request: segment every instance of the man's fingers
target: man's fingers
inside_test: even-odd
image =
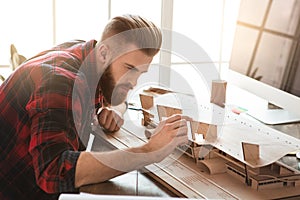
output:
[[[172,129],[177,129],[183,126],[187,126],[187,121],[185,119],[181,119],[172,123],[170,123],[169,128]]]
[[[167,123],[172,123],[181,119],[181,115],[177,114],[175,115],[173,115],[169,117],[164,121]]]
[[[112,117],[111,125],[109,129],[112,131],[116,131],[119,130],[122,125],[123,125],[124,121],[117,113],[112,113],[113,119]]]
[[[113,118],[114,118],[111,112],[109,112],[107,116],[107,119],[104,125],[103,124],[104,128],[105,128],[109,130],[111,130],[112,127],[114,130],[115,126],[115,123]]]
[[[102,109],[104,110],[100,113],[100,122],[101,120],[100,124],[101,126],[109,131],[113,131],[111,129],[112,125],[114,130],[115,127],[115,124],[113,118],[113,116],[110,110],[104,109],[106,110]]]
[[[98,117],[99,125],[106,129],[108,130],[106,131],[115,131],[119,130],[122,124],[124,123],[122,117],[121,117],[116,113],[113,110],[105,108],[101,108],[103,109],[99,112],[98,113]]]
[[[187,135],[183,135],[181,136],[176,138],[176,145],[181,145],[188,144],[188,136]]]
[[[179,128],[172,131],[172,135],[173,133],[175,137],[178,137],[187,135],[188,130],[187,126],[183,126]]]
[[[193,119],[191,117],[179,114],[175,114],[177,115],[173,115],[166,119],[166,123],[171,123],[177,121],[181,119],[185,119],[187,121],[192,121]]]
[[[107,119],[107,110],[106,109],[102,109],[101,112],[98,113],[98,120],[100,125],[103,126],[103,123],[104,125]]]
[[[124,124],[124,122],[123,118],[119,117],[117,121],[117,127],[121,128],[120,127]]]
[[[188,116],[183,115],[181,116],[183,120],[184,119],[187,121],[193,121],[193,118],[192,118]]]

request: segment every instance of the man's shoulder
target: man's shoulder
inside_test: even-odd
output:
[[[41,52],[31,58],[28,59],[28,61],[33,60],[42,60],[47,61],[47,58],[50,58],[53,62],[57,58],[66,59],[71,57],[76,58],[80,60],[83,60],[94,48],[97,41],[95,40],[86,41],[82,40],[71,40],[57,45],[53,47],[52,48]]]
[[[76,45],[81,44],[81,45],[87,43],[85,40],[81,40],[77,39],[76,40],[72,40],[59,44],[52,49],[66,49],[72,47]]]
[[[96,41],[92,40],[87,42],[80,40],[68,41],[70,42],[63,43],[49,50],[42,52],[34,57],[30,58],[17,69],[19,75],[29,75],[35,83],[41,83],[41,81],[53,80],[56,76],[60,81],[64,80],[70,83],[77,79],[81,79],[85,80],[85,76],[81,69],[84,60],[89,52],[91,52],[94,47]]]
[[[97,42],[96,40],[85,41],[83,40],[72,40],[65,42],[58,45],[54,47],[53,48],[52,50],[64,51],[71,52],[75,52],[80,51],[77,53],[83,54],[89,54],[94,48]],[[85,56],[87,55],[83,55]]]

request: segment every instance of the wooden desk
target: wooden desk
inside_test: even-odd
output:
[[[176,197],[177,195],[173,193],[168,189],[151,177],[146,173],[137,170],[132,172],[116,177],[108,181],[101,183],[89,185],[80,188],[80,191],[93,194],[112,195],[122,195],[145,196],[169,197]],[[106,142],[100,137],[96,137],[94,141],[94,145],[93,151],[106,151],[115,149],[111,144]],[[107,145],[101,145],[105,143]]]
[[[150,177],[146,174],[139,171],[134,171],[129,173],[128,173],[112,179],[108,181],[102,183],[85,186],[80,189],[79,191],[93,194],[112,195],[124,195],[141,196],[145,196],[168,197],[174,197],[178,196],[174,194],[165,187]]]

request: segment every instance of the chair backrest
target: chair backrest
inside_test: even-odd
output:
[[[5,79],[0,73],[0,79],[2,83]]]
[[[10,56],[11,54],[10,60],[12,71],[13,71],[27,59],[22,55],[20,55],[17,51],[16,46],[15,48],[14,44],[11,44],[10,49]],[[5,77],[4,76],[0,74],[0,84],[5,81]]]
[[[26,60],[26,58],[22,55],[20,55],[17,51],[16,46],[15,48],[14,44],[11,44],[10,49],[11,58],[10,59],[12,70],[14,70]]]

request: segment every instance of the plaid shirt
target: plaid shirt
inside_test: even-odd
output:
[[[92,40],[88,42],[80,41],[74,41],[62,44],[50,50],[43,52],[27,61],[18,68],[0,87],[0,199],[57,199],[59,194],[63,192],[78,192],[74,185],[76,163],[81,151],[85,149],[84,139],[90,129],[91,118],[95,101],[92,102],[91,93],[95,86],[96,77],[94,56],[93,51],[96,41]],[[76,87],[73,85],[76,79]]]

